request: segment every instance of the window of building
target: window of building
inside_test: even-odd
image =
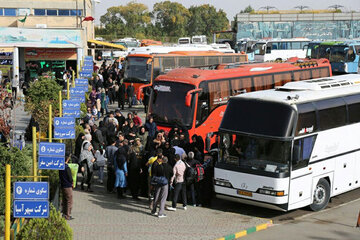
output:
[[[18,16],[25,16],[28,15],[26,16],[30,15],[30,8],[20,8],[16,11],[18,11]]]
[[[14,8],[4,8],[4,16],[16,16],[17,14],[16,13],[16,9]]]
[[[58,12],[57,14],[58,10],[51,9],[47,9],[47,15],[50,16],[57,16],[58,14]]]
[[[46,15],[46,10],[44,9],[34,9],[34,15],[37,16],[42,16]]]
[[[0,8],[0,16],[3,16],[3,8]]]
[[[70,9],[70,15],[73,16],[82,16],[82,10],[76,10],[72,9],[71,11]]]
[[[70,14],[70,10],[62,9],[60,10],[58,10],[58,15],[61,16],[69,16]]]

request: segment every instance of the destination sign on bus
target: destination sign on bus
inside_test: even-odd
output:
[[[171,90],[170,86],[160,85],[155,85],[154,88],[154,90],[156,90],[160,92],[171,92]]]

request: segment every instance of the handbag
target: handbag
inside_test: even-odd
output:
[[[164,176],[153,176],[151,179],[151,180],[150,184],[156,186],[164,186],[168,184],[168,181],[166,177]]]

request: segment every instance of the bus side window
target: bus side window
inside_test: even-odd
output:
[[[231,80],[232,94],[232,96],[238,95],[238,94],[246,92],[251,92],[252,84],[252,82],[251,77],[244,77],[246,78],[242,78]]]
[[[314,136],[311,136],[295,140],[294,145],[293,151],[292,166],[292,170],[296,170],[307,166],[313,149],[314,144],[316,139],[316,135],[312,135]]]
[[[274,80],[275,86],[281,86],[292,80],[292,77],[290,72],[283,72],[285,73],[274,74]]]

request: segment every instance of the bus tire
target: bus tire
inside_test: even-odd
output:
[[[313,202],[310,206],[310,209],[314,211],[319,211],[325,208],[327,205],[329,201],[330,197],[330,186],[328,181],[323,178],[321,179],[320,179],[314,191]]]

